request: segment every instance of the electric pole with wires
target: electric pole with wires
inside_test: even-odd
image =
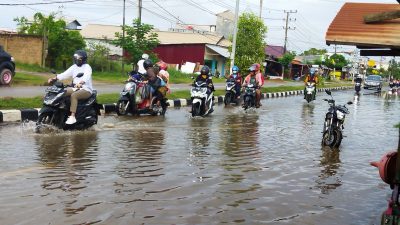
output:
[[[284,28],[285,30],[285,37],[284,41],[285,39],[284,46],[284,53],[288,52],[287,51],[287,40],[288,42],[287,34],[288,30],[294,30],[297,28],[292,28],[288,26],[289,22],[290,21],[291,21],[289,17],[291,13],[297,13],[297,10],[294,11],[290,10],[289,11],[285,10],[284,9],[284,13],[288,14],[286,16],[286,24]]]

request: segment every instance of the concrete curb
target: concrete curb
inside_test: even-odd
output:
[[[27,121],[27,120],[32,121],[36,121],[38,118],[38,114],[41,108],[37,108],[33,109],[29,109],[9,110],[0,110],[0,123],[4,122]],[[297,91],[278,92],[270,93],[263,93],[261,99],[286,97],[298,95],[302,95],[304,90],[299,90]],[[172,100],[168,100],[170,107],[182,107],[191,105],[191,99],[176,99]],[[116,103],[111,104],[103,104],[101,111],[102,115],[112,113],[114,113],[116,109]],[[317,92],[323,92],[326,90],[341,90],[350,89],[354,86],[344,86],[346,87],[324,88],[317,89]],[[216,103],[224,103],[224,96],[216,96]]]

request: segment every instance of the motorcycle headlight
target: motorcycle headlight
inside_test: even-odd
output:
[[[130,82],[128,82],[125,86],[125,90],[127,91],[131,90],[134,85],[134,83]]]
[[[338,110],[336,112],[337,117],[339,120],[343,120],[345,115],[345,114]]]

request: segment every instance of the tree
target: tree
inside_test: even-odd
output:
[[[104,44],[91,42],[88,45],[87,54],[88,52],[88,62],[91,66],[93,70],[99,71],[103,71],[107,69],[110,63],[108,59],[109,53],[110,53],[110,49],[106,46]]]
[[[118,32],[115,35],[117,39],[112,42],[113,44],[122,48],[129,53],[130,57],[127,61],[131,63],[135,63],[140,60],[143,53],[151,54],[151,51],[160,43],[158,39],[158,35],[152,31],[154,26],[148,24],[140,23],[139,19],[135,19],[132,26],[125,25],[124,29],[126,34],[124,39],[123,34]]]
[[[328,58],[328,56],[325,60],[325,65],[330,68],[334,68],[340,70],[345,66],[349,64],[349,63],[345,58],[344,56],[337,54],[333,54],[333,55]]]
[[[85,42],[83,38],[78,31],[70,31],[65,29],[66,23],[63,19],[55,19],[56,13],[52,13],[47,17],[40,13],[35,13],[32,23],[25,17],[17,18],[13,19],[18,23],[18,32],[23,34],[27,34],[45,36],[48,38],[48,53],[46,61],[49,62],[51,67],[55,66],[57,62],[63,62],[63,66],[66,67],[66,62],[71,59],[74,52],[79,49],[83,49],[85,46]]]
[[[265,54],[264,50],[266,43],[264,42],[264,38],[267,31],[267,27],[264,24],[263,20],[251,13],[243,13],[239,18],[236,44],[235,57],[235,64],[243,71],[250,66],[255,63],[262,63],[265,58]],[[232,52],[232,47],[229,47],[229,51]]]
[[[282,57],[277,60],[287,69],[289,65],[295,57],[296,56],[296,52],[292,51],[287,51]]]
[[[400,62],[396,62],[393,58],[392,60],[390,60],[388,69],[388,73],[391,77],[396,79],[400,79]]]
[[[326,49],[322,49],[310,48],[310,49],[305,51],[301,54],[299,55],[323,55],[327,53],[327,50]]]

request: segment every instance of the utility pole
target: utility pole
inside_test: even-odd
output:
[[[140,24],[141,22],[141,16],[142,12],[141,14],[142,10],[142,0],[138,0],[138,19]]]
[[[260,0],[260,9],[259,16],[261,20],[262,17],[262,10],[263,0]]]
[[[125,42],[125,6],[126,0],[123,0],[123,24],[122,29],[123,35],[122,33],[123,41],[123,45],[121,46],[124,46]],[[121,59],[122,67],[122,75],[124,75],[124,47],[122,47],[122,61]]]
[[[233,43],[232,46],[231,59],[230,72],[232,71],[232,67],[234,66],[235,55],[236,49],[236,41],[237,37],[238,23],[239,5],[239,0],[236,0],[235,16],[234,25]]]
[[[284,53],[288,52],[287,51],[287,34],[288,30],[294,30],[295,28],[296,27],[292,28],[291,29],[288,25],[289,21],[289,15],[292,13],[297,13],[297,10],[294,11],[290,10],[289,11],[285,10],[284,9],[284,13],[288,14],[286,16],[286,24],[284,30],[285,28],[285,36],[284,49]]]

